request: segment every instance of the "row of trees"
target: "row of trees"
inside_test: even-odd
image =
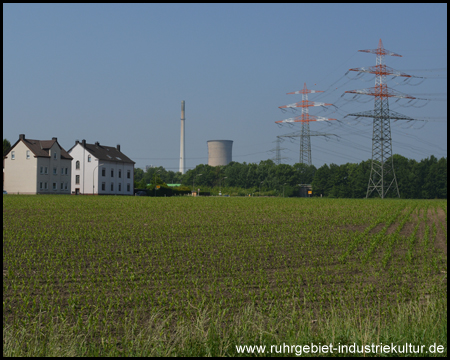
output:
[[[299,184],[311,184],[314,196],[318,196],[342,198],[364,198],[366,195],[371,166],[371,160],[364,161],[358,164],[349,163],[341,165],[331,164],[326,164],[319,168],[298,163],[293,165],[282,164],[277,165],[271,160],[265,160],[258,164],[232,162],[225,166],[212,167],[204,164],[197,165],[195,169],[189,170],[183,175],[179,172],[167,171],[162,167],[148,168],[145,172],[139,168],[135,168],[135,188],[153,188],[154,184],[178,183],[183,185],[185,189],[200,188],[215,194],[219,188],[229,189],[234,188],[238,194],[257,193],[261,192],[272,195],[299,196]],[[439,159],[433,156],[418,162],[399,155],[394,155],[393,161],[401,198],[427,199],[434,198],[447,198],[447,157]],[[387,197],[396,197],[396,193],[390,192]],[[375,191],[372,196],[377,196]]]
[[[282,164],[277,165],[271,160],[265,160],[257,164],[232,162],[225,166],[212,167],[204,164],[197,165],[195,169],[189,170],[183,175],[179,172],[168,171],[162,167],[155,167],[149,168],[145,171],[139,168],[135,168],[135,188],[153,190],[156,185],[160,186],[160,191],[154,193],[168,195],[174,193],[166,184],[183,184],[175,193],[182,194],[199,187],[212,193],[217,193],[220,188],[229,189],[233,188],[236,194],[257,193],[261,192],[267,195],[299,196],[299,184],[312,184],[313,195],[340,198],[365,198],[371,167],[371,160],[364,161],[358,164],[349,163],[342,165],[326,164],[319,168],[298,163],[293,165]],[[419,162],[396,154],[393,158],[395,172],[401,197],[420,199],[447,198],[447,158],[436,159],[433,155]],[[3,154],[9,151],[11,144],[8,140],[3,139]],[[395,192],[389,192],[387,197],[396,197]],[[376,190],[371,196],[377,196]]]

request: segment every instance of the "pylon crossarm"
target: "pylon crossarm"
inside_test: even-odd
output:
[[[398,54],[393,52],[386,49],[384,49],[381,39],[380,38],[378,48],[376,49],[362,50],[358,50],[359,52],[363,52],[375,54],[378,56],[383,56],[387,55],[392,56],[402,57],[402,56]]]
[[[417,76],[412,76],[402,72],[396,70],[392,68],[382,64],[378,64],[380,65],[371,66],[367,68],[366,67],[356,68],[349,69],[349,71],[365,72],[382,76],[399,76],[411,78]]]
[[[324,91],[315,90],[311,90],[307,89],[306,91],[304,90],[297,91],[286,93],[289,94],[300,94],[317,93],[323,93]]]
[[[385,115],[379,115],[375,114],[374,110],[370,110],[364,112],[354,113],[346,115],[347,116],[363,117],[378,118],[376,119],[384,118],[387,116]],[[389,110],[387,117],[388,117],[392,120],[405,120],[409,121],[416,120],[412,118],[392,110]]]
[[[415,97],[405,94],[387,87],[388,86],[377,86],[377,87],[355,90],[345,91],[345,93],[349,93],[366,95],[377,96],[382,98],[385,97],[393,97],[411,99],[416,99]]]
[[[305,82],[304,84],[304,88],[302,90],[288,93],[286,94],[300,94],[317,93],[323,92],[325,91],[313,90],[307,89],[306,84]]]
[[[300,107],[304,108],[305,107],[324,106],[331,106],[332,104],[325,103],[319,102],[314,102],[306,100],[303,100],[298,102],[282,106],[278,107],[282,109],[285,108],[293,108]]]
[[[333,118],[328,118],[306,114],[301,114],[303,115],[278,121],[274,122],[280,124],[284,123],[307,122],[319,121],[338,120]]]

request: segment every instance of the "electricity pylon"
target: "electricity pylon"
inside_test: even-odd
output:
[[[286,150],[285,148],[281,148],[280,145],[280,144],[282,140],[279,136],[277,136],[277,140],[273,142],[276,142],[276,147],[277,148],[269,150],[272,152],[275,152],[275,157],[271,159],[275,162],[276,166],[277,165],[281,164],[281,160],[286,159],[288,158],[286,157],[281,156],[281,152],[282,150]]]
[[[327,118],[311,115],[309,115],[309,107],[318,106],[330,106],[330,104],[319,102],[313,102],[308,100],[308,93],[314,93],[325,92],[323,91],[307,89],[305,82],[304,84],[304,88],[298,91],[287,93],[288,94],[302,94],[302,101],[278,107],[281,109],[294,108],[301,108],[303,113],[299,116],[274,122],[278,124],[300,122],[302,123],[300,138],[300,161],[298,162],[308,165],[312,165],[311,154],[310,130],[309,123],[313,121],[317,121],[336,120],[336,119]]]
[[[397,181],[394,170],[391,133],[390,124],[390,119],[399,120],[415,120],[389,109],[388,97],[415,99],[414,97],[404,94],[389,88],[386,83],[386,75],[392,76],[411,77],[410,75],[395,70],[389,67],[384,64],[384,56],[387,55],[401,57],[400,55],[385,49],[380,38],[377,49],[365,50],[358,51],[376,54],[376,65],[366,68],[354,68],[349,70],[353,71],[364,72],[375,74],[375,87],[367,89],[346,91],[348,93],[370,95],[375,97],[374,110],[349,114],[346,116],[369,117],[373,118],[372,157],[372,163],[366,198],[368,198],[375,189],[383,199],[391,188],[400,198]],[[387,178],[392,173],[392,180],[388,181]]]
[[[283,138],[288,138],[293,139],[291,138],[299,137],[301,142],[304,137],[302,130],[286,134],[277,136],[277,140],[283,140]],[[318,132],[309,132],[309,137],[312,136],[323,136],[327,138],[331,136],[335,136],[339,138],[339,136],[335,134],[331,134]],[[300,153],[300,161],[298,162],[302,163],[307,164],[303,162],[302,161],[302,153]],[[306,165],[310,165],[312,164],[308,164]]]

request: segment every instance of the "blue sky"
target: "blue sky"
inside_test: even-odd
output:
[[[78,139],[113,146],[120,144],[123,152],[143,168],[147,165],[160,166],[177,171],[179,166],[180,102],[186,100],[186,164],[189,169],[207,161],[207,140],[233,140],[233,161],[258,163],[274,156],[276,136],[300,130],[300,125],[278,127],[274,122],[297,115],[283,112],[277,107],[301,100],[301,95],[285,95],[302,88],[304,82],[310,89],[327,90],[322,94],[310,95],[308,99],[336,104],[337,108],[310,108],[310,114],[335,118],[340,121],[310,123],[310,130],[335,134],[340,138],[312,137],[312,162],[317,168],[324,164],[358,162],[371,158],[372,120],[368,119],[358,121],[344,116],[349,113],[373,109],[373,98],[361,96],[356,102],[349,93],[341,97],[344,91],[374,87],[373,75],[367,74],[355,80],[356,71],[344,76],[348,69],[375,65],[375,55],[357,52],[362,49],[376,49],[380,37],[386,49],[401,54],[402,58],[386,56],[386,64],[397,70],[426,78],[410,81],[418,86],[398,85],[403,79],[389,80],[389,85],[398,91],[431,100],[416,103],[420,108],[408,106],[408,100],[390,101],[391,109],[414,118],[430,120],[407,123],[398,121],[392,123],[393,152],[419,160],[433,155],[439,158],[447,155],[447,4],[88,4],[3,4],[3,136],[14,143],[22,132],[29,138],[46,139],[56,138],[68,150]],[[284,163],[298,163],[299,138],[295,142],[286,141],[282,144]]]

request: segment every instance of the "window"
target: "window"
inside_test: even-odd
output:
[[[114,191],[114,183],[111,183],[111,191]]]
[[[131,170],[127,170],[127,178],[130,179],[131,172],[129,171]]]
[[[111,169],[111,177],[114,177],[114,169]]]
[[[57,190],[57,183],[54,182],[53,185],[53,190]]]
[[[65,175],[68,175],[68,169],[66,166],[65,171]]]
[[[30,152],[28,149],[26,152],[26,159],[30,159]]]
[[[55,166],[53,169],[53,175],[57,175],[57,169]]]
[[[12,151],[11,154],[11,159],[14,160],[15,160],[15,151]]]
[[[127,187],[127,192],[130,192],[130,185],[128,182]]]
[[[57,159],[57,154],[55,151],[53,154],[53,158],[56,159]]]
[[[119,183],[118,186],[118,190],[120,193],[121,189],[121,183]]]
[[[88,155],[88,162],[91,162],[91,155]]]
[[[45,190],[49,189],[48,188],[48,182],[45,182],[44,185]]]
[[[64,189],[67,190],[68,190],[68,182],[65,182]]]
[[[102,172],[102,176],[106,176],[106,171],[103,167]]]
[[[79,170],[80,168],[80,161],[76,161],[76,169]]]
[[[61,175],[64,175],[64,168],[61,168]]]
[[[76,175],[75,182],[77,184],[81,183],[80,182],[80,175]]]
[[[40,174],[43,174],[44,172],[43,168],[44,169],[41,165],[40,170]]]
[[[119,168],[118,173],[118,177],[121,178],[121,171]]]
[[[42,191],[43,187],[43,182],[40,182],[39,185],[39,187]]]
[[[102,191],[105,191],[106,189],[106,187],[105,182],[102,182]]]
[[[46,167],[45,166],[44,171],[45,169],[44,174],[48,174],[48,168]]]
[[[62,181],[60,185],[61,185],[61,188],[59,189],[63,190],[64,188],[64,184]]]

